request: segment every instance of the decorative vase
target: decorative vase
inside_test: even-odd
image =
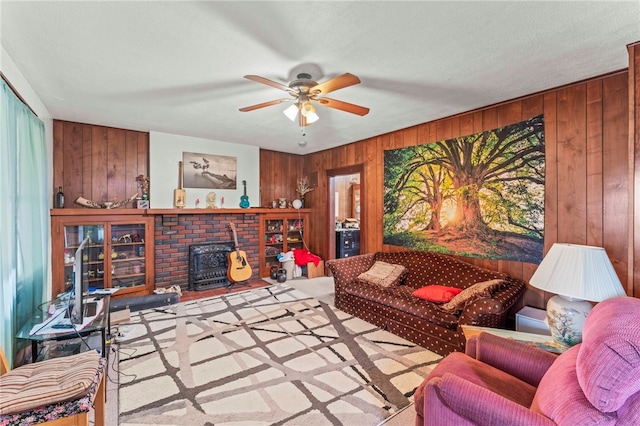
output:
[[[547,302],[547,320],[551,334],[556,342],[563,347],[567,348],[576,345],[582,341],[582,331],[586,318],[593,306],[587,301],[556,295]]]

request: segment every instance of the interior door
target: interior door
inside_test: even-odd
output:
[[[361,193],[365,193],[363,174],[364,168],[363,164],[359,164],[342,168],[327,170],[328,188],[327,230],[328,252],[325,256],[326,259],[336,259],[336,226],[338,223],[342,225],[347,219],[352,219],[352,185],[359,185],[359,189]],[[359,229],[363,229],[365,224],[366,212],[366,204],[361,202],[359,219],[357,218]],[[360,231],[360,245],[362,251],[364,238],[363,236],[364,232]]]

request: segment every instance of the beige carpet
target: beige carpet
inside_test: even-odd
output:
[[[166,309],[142,311],[132,315],[132,323],[120,345],[119,425],[306,425],[377,425],[409,405],[416,387],[439,360],[440,356],[340,311],[285,284],[181,304]]]

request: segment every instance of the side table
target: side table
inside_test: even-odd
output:
[[[525,306],[516,313],[515,317],[516,327],[516,331],[539,334],[550,335],[549,327],[546,321],[546,310]]]
[[[85,337],[93,333],[100,332],[102,339],[102,351],[101,356],[106,358],[108,354],[106,350],[107,333],[110,326],[110,295],[93,295],[89,296],[85,296],[85,300],[102,299],[102,308],[90,322],[76,329],[60,330],[53,331],[50,326],[41,329],[42,331],[34,333],[34,328],[46,320],[46,310],[36,312],[19,331],[16,335],[16,338],[31,341],[32,351],[32,362],[36,363],[38,355],[38,345],[47,341],[59,341]],[[48,305],[56,302],[47,302]]]
[[[549,352],[558,353],[564,352],[567,348],[564,348],[555,342],[551,336],[544,335],[533,333],[529,333],[510,330],[466,325],[462,325],[464,334],[467,339],[482,332],[490,333],[504,338],[511,339],[527,344],[532,345]]]

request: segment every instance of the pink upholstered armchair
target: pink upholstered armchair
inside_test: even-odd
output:
[[[627,297],[609,299],[600,303],[589,313],[583,332],[583,342],[558,356],[524,344],[485,333],[473,337],[467,342],[466,353],[452,353],[439,363],[418,389],[415,396],[416,425],[458,426],[463,425],[527,425],[640,425],[640,299]]]

